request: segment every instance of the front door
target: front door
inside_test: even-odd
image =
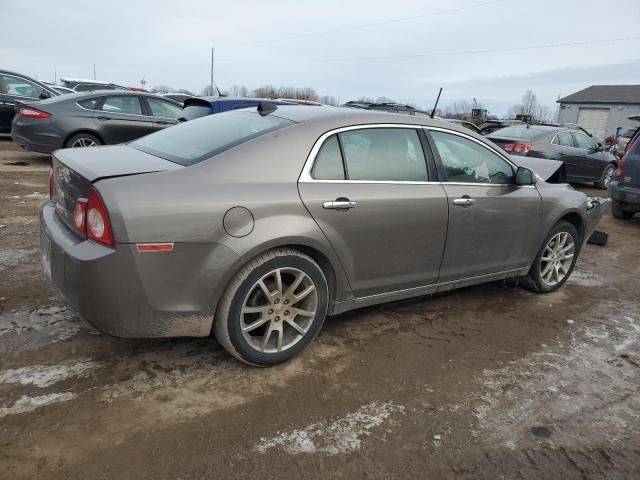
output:
[[[94,122],[100,135],[104,140],[106,144],[117,144],[127,142],[138,138],[153,132],[153,123],[150,116],[144,114],[138,95],[114,95],[106,97],[93,115]]]
[[[449,202],[449,219],[446,246],[440,271],[439,284],[522,268],[529,265],[539,247],[542,216],[541,198],[535,186],[518,186],[514,184],[514,168],[503,157],[481,142],[463,135],[450,132],[430,130],[430,138],[440,169],[440,173]]]
[[[38,85],[26,79],[8,74],[0,74],[0,132],[8,134],[11,130],[11,123],[14,117],[17,104],[24,103],[33,104],[51,96],[51,94]]]
[[[596,142],[586,135],[580,132],[573,132],[573,136],[576,144],[576,151],[575,160],[579,168],[584,181],[599,181],[608,162],[606,152],[601,152]]]
[[[442,185],[428,182],[427,164],[418,131],[413,128],[376,128],[350,127],[325,139],[321,147],[314,148],[315,162],[304,171],[299,183],[299,192],[305,205],[328,239],[342,263],[355,296],[360,297],[436,284],[445,243],[448,212],[447,202]]]

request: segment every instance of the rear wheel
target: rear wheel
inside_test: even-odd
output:
[[[286,361],[301,352],[319,332],[326,316],[328,301],[328,289],[325,277],[320,267],[309,257],[293,249],[283,248],[269,251],[255,258],[242,268],[231,281],[218,307],[214,325],[214,334],[221,345],[232,355],[241,361],[256,366],[270,366]]]
[[[615,218],[627,220],[633,218],[634,212],[623,209],[619,203],[620,202],[612,201],[611,208],[612,214]]]
[[[561,287],[569,277],[575,265],[580,247],[580,237],[578,231],[570,222],[560,221],[550,231],[536,257],[529,273],[521,282],[528,288],[539,293],[546,293],[554,291]]]
[[[102,142],[95,136],[88,133],[79,133],[68,139],[64,146],[67,148],[78,148],[85,147],[102,145]]]
[[[600,189],[606,190],[614,175],[615,169],[614,165],[611,164],[606,167],[599,181],[595,182],[595,186]]]

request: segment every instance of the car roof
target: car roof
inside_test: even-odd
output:
[[[127,96],[134,95],[160,98],[166,101],[168,101],[174,104],[179,105],[178,103],[170,99],[157,94],[138,91],[124,90],[93,90],[95,91],[83,92],[76,92],[53,97],[42,101],[43,104],[55,103],[65,101],[73,100],[78,101],[87,98],[107,96]]]

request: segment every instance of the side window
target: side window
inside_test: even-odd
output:
[[[434,140],[436,148],[442,161],[448,182],[492,184],[503,184],[512,183],[514,174],[512,167],[501,157],[475,142],[460,136],[432,130],[431,135]]]
[[[313,178],[321,180],[344,180],[345,176],[341,153],[337,137],[338,136],[334,135],[324,142],[316,157],[311,174]]]
[[[137,96],[111,96],[106,99],[101,108],[101,110],[106,112],[138,115],[142,115],[141,105]]]
[[[577,148],[585,149],[590,151],[595,149],[596,145],[590,138],[585,135],[581,133],[573,133]]]
[[[566,147],[574,147],[572,136],[570,132],[559,132],[554,138],[553,142],[554,144]]]
[[[146,97],[152,114],[154,116],[166,118],[177,119],[182,113],[182,108],[169,102],[155,98],[151,97]]]
[[[348,179],[353,180],[386,181],[428,181],[426,163],[421,144],[416,130],[404,128],[372,128],[344,132],[339,134],[344,153]]]
[[[41,87],[25,79],[6,75],[3,76],[3,80],[6,92],[8,95],[21,96],[31,98],[38,99],[44,91]]]
[[[98,102],[99,98],[92,98],[90,99],[89,99],[78,102],[79,105],[86,109],[93,110],[95,110]]]

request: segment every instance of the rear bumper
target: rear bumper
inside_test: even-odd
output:
[[[612,181],[609,185],[608,190],[610,198],[617,203],[618,203],[626,210],[640,212],[640,188],[636,188],[624,185],[620,185],[619,181]]]
[[[26,150],[40,153],[49,154],[58,149],[62,148],[63,139],[57,136],[45,135],[35,135],[27,137],[21,134],[14,128],[11,132],[11,136],[13,140],[17,145]]]
[[[138,253],[134,244],[117,244],[114,249],[81,238],[71,231],[58,217],[51,202],[47,202],[40,210],[40,232],[41,258],[44,270],[54,287],[73,311],[100,331],[114,336],[133,338],[191,336],[206,336],[210,334],[214,314],[213,291],[219,285],[224,273],[239,259],[235,253],[220,244],[177,244],[173,252],[161,253]]]

